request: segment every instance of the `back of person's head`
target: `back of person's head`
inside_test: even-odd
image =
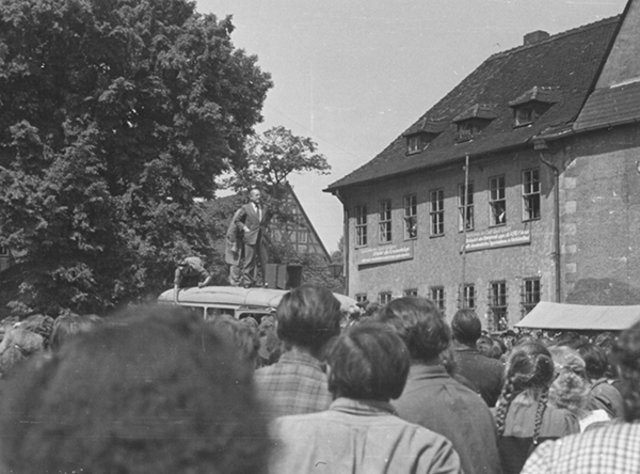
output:
[[[410,363],[410,357],[404,342],[388,324],[368,321],[353,326],[344,331],[333,343],[328,353],[329,377],[329,390],[336,397],[345,397],[360,400],[370,400],[385,401],[398,398],[402,393],[408,374]]]
[[[474,310],[470,309],[459,309],[454,315],[451,323],[451,327],[454,339],[459,342],[466,345],[473,346],[475,345],[477,340],[480,338],[482,329],[480,320]]]
[[[305,284],[285,294],[279,304],[276,311],[277,327],[277,335],[285,344],[292,345],[307,349],[313,354],[319,354],[325,344],[340,332],[340,322],[342,317],[340,303],[328,289],[317,285]]]
[[[586,364],[586,374],[589,379],[596,380],[604,377],[607,371],[609,363],[606,352],[603,349],[596,345],[588,342],[584,342],[576,346],[576,349]]]
[[[514,392],[518,393],[528,389],[536,390],[548,388],[552,381],[555,373],[555,367],[549,350],[542,344],[535,342],[527,342],[514,347],[508,360],[505,376],[506,380],[506,384],[510,384]]]
[[[559,346],[565,346],[575,348],[579,345],[586,341],[586,339],[578,333],[574,331],[565,331],[560,334],[556,337],[555,344]]]
[[[427,362],[437,360],[441,352],[447,348],[450,342],[450,329],[434,303],[427,299],[414,297],[403,297],[393,300],[385,305],[379,313],[377,319],[392,326],[404,341],[408,349],[412,359]]]
[[[209,322],[214,328],[227,336],[227,340],[233,343],[238,350],[240,356],[251,364],[255,365],[260,345],[257,322],[252,317],[244,318],[255,323],[249,323],[245,322],[228,315],[221,315]]]
[[[622,332],[612,349],[612,356],[618,367],[621,380],[620,390],[624,403],[624,419],[629,422],[640,420],[640,321],[630,328]]]
[[[547,404],[549,387],[554,379],[554,366],[551,355],[545,346],[536,342],[527,342],[513,348],[508,360],[505,375],[505,383],[498,402],[496,413],[496,423],[499,435],[504,433],[504,424],[509,407],[514,398],[519,394],[526,391],[538,404],[535,420],[535,425],[538,430]],[[537,441],[538,432],[534,431],[534,437]]]
[[[27,474],[49,472],[133,473],[137,472],[170,473],[232,473],[263,472],[268,453],[266,421],[256,416],[257,408],[252,382],[253,367],[240,359],[234,347],[204,321],[175,308],[137,308],[137,316],[105,325],[70,339],[58,352],[22,371],[5,386],[0,413],[0,429],[3,434],[0,462],[11,472]]]
[[[549,400],[555,407],[568,409],[579,417],[583,416],[588,399],[589,385],[586,379],[585,362],[576,350],[570,348],[565,346],[553,346],[548,348],[554,363],[554,379],[549,390]]]
[[[89,331],[98,325],[102,323],[102,318],[93,314],[82,315],[70,313],[59,316],[55,319],[49,342],[50,349],[54,351],[58,350],[65,341],[77,334]]]

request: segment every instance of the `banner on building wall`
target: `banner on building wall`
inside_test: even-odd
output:
[[[530,229],[514,230],[508,228],[504,229],[481,232],[475,232],[466,236],[466,251],[469,252],[495,248],[505,247],[519,245],[526,245],[531,243],[531,236]]]
[[[413,259],[414,253],[414,241],[409,241],[402,244],[391,245],[387,245],[375,248],[358,249],[356,256],[357,264],[359,266],[394,262],[404,260]]]

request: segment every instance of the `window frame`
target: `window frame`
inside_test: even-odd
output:
[[[418,232],[417,193],[411,193],[403,197],[404,217],[403,216],[404,227],[404,240],[413,240],[417,239]]]
[[[392,230],[392,206],[391,199],[382,199],[379,203],[379,232],[378,230],[379,243],[384,244],[392,242],[393,237]]]
[[[418,289],[416,288],[412,288],[408,289],[405,289],[403,292],[403,296],[408,297],[418,297]]]
[[[522,314],[523,316],[529,313],[541,300],[542,286],[540,277],[529,277],[523,279],[522,285],[521,300]]]
[[[474,211],[474,189],[473,182],[468,182],[466,192],[464,183],[458,185],[458,222],[459,232],[464,232],[465,230],[464,226],[466,225],[466,231],[473,231],[475,226]]]
[[[476,309],[476,303],[477,295],[475,289],[475,284],[471,283],[464,283],[462,290],[462,309]]]
[[[489,227],[495,227],[507,225],[506,188],[506,179],[504,174],[500,175],[489,177]]]
[[[385,290],[387,291],[380,291],[378,294],[378,302],[383,305],[387,304],[388,303],[392,300],[393,296],[393,295],[392,291],[391,291]]]
[[[523,222],[527,222],[539,220],[541,219],[541,189],[540,170],[539,166],[534,168],[529,168],[522,171],[522,196],[523,200],[522,217]],[[532,177],[535,172],[536,178]],[[532,205],[532,201],[537,204]]]
[[[445,234],[444,225],[444,188],[438,188],[430,191],[429,195],[430,197],[430,236],[433,237],[443,236]]]
[[[357,205],[354,210],[355,216],[355,248],[364,247],[368,245],[368,220],[367,205]]]
[[[508,328],[508,288],[506,280],[496,280],[489,283],[488,306],[492,314],[492,328],[495,330],[503,330]]]
[[[446,304],[445,290],[444,286],[438,285],[440,286],[433,286],[429,288],[430,298],[434,303],[439,310],[444,314],[445,312]]]

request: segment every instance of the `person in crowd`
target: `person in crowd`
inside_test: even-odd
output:
[[[327,409],[332,399],[327,386],[327,377],[322,363],[324,346],[340,332],[340,322],[341,318],[340,303],[328,289],[315,285],[305,284],[283,295],[276,311],[277,335],[284,345],[284,351],[277,363],[257,369],[255,373],[256,386],[271,416],[275,417],[284,415],[308,413]]]
[[[333,474],[404,473],[462,473],[459,458],[452,445],[446,438],[423,427],[406,421],[396,416],[390,401],[402,393],[409,370],[410,358],[406,347],[398,335],[388,325],[374,322],[364,322],[349,328],[340,335],[329,351],[328,362],[330,370],[329,388],[335,399],[327,411],[303,415],[284,416],[275,420],[273,427],[275,441],[272,472],[282,474],[291,474],[324,472]]]
[[[551,355],[545,346],[536,342],[528,342],[513,348],[507,364],[505,384],[496,407],[496,424],[498,432],[498,442],[503,472],[507,474],[519,474],[529,454],[544,440],[553,439],[579,432],[580,428],[577,417],[568,410],[555,407],[548,403],[549,389],[554,379],[555,369]]]
[[[257,365],[259,368],[273,364],[279,360],[282,352],[282,343],[277,335],[275,315],[266,315],[261,318],[258,328],[258,334],[260,345],[258,352]]]
[[[456,312],[451,322],[453,338],[456,343],[453,347],[457,369],[462,376],[473,383],[489,407],[494,407],[502,387],[504,366],[498,361],[485,356],[477,350],[476,343],[481,335],[481,323],[475,311],[468,309],[461,309]]]
[[[606,376],[608,370],[609,362],[605,351],[595,344],[586,342],[577,346],[577,350],[585,361],[586,365],[586,373],[590,383],[590,387],[587,406],[588,410],[595,410],[602,409],[606,411],[610,418],[622,417],[623,407],[623,401],[619,390],[610,383]]]
[[[449,376],[441,362],[440,355],[450,344],[450,328],[433,302],[422,298],[403,297],[392,301],[383,308],[378,319],[392,326],[404,341],[408,349],[411,360],[411,364],[406,385],[402,394],[393,404],[401,418],[425,427],[444,436],[451,441],[460,458],[462,467],[466,474],[499,474],[501,470],[494,421],[487,405],[478,394]]]
[[[608,421],[609,417],[603,409],[591,410],[587,408],[589,388],[589,383],[586,378],[586,364],[577,351],[566,346],[550,346],[549,350],[554,363],[555,377],[549,391],[549,403],[553,406],[560,408],[565,408],[571,412],[578,418],[581,432],[591,425]]]
[[[260,272],[262,276],[262,283],[264,284],[265,273],[268,256],[265,241],[265,233],[272,216],[270,209],[262,203],[262,195],[260,189],[253,187],[249,192],[249,203],[243,205],[234,216],[231,226],[235,227],[242,231],[243,243],[242,286],[249,287],[258,284],[258,273]]]
[[[479,352],[485,356],[496,360],[500,360],[505,351],[505,349],[502,344],[498,339],[494,339],[487,335],[483,335],[477,340],[476,347]]]
[[[612,350],[613,359],[616,360],[621,378],[622,396],[624,404],[624,421],[613,422],[590,429],[583,433],[544,443],[533,453],[524,466],[522,474],[616,474],[640,472],[640,397],[640,322],[622,333]]]
[[[0,459],[6,472],[26,474],[59,473],[216,473],[265,473],[269,451],[267,422],[256,415],[258,408],[252,384],[253,367],[238,357],[236,349],[207,323],[176,308],[132,308],[133,317],[118,320],[117,324],[106,324],[71,339],[56,353],[20,372],[4,388],[0,409],[0,430],[3,434],[0,450]]]
[[[243,209],[238,209],[234,214],[232,218],[225,234],[225,261],[229,266],[229,273],[228,280],[231,286],[240,286],[242,282],[242,275],[241,266],[244,254],[243,241],[243,229],[244,225],[239,221],[239,217]]]
[[[260,344],[258,335],[257,322],[251,317],[244,318],[243,320],[238,320],[229,315],[220,315],[208,323],[221,333],[226,335],[226,340],[231,341],[236,347],[241,358],[246,361],[255,368]],[[250,319],[253,323],[243,322]]]
[[[11,328],[7,330],[0,344],[0,378],[8,378],[18,371],[18,367],[22,367],[22,363],[28,359],[44,350],[44,337],[28,329],[19,323],[17,323]]]
[[[201,257],[192,256],[182,259],[178,264],[174,276],[174,301],[177,303],[180,288],[187,286],[195,286],[196,283],[199,288],[201,288],[208,285],[212,278],[209,272],[205,268]]]
[[[103,322],[102,318],[94,314],[81,315],[74,313],[67,313],[57,317],[54,322],[49,343],[49,346],[52,351],[57,351],[69,339],[77,334],[83,333],[91,330]]]
[[[43,344],[46,349],[49,345],[54,323],[54,318],[48,315],[36,313],[37,314],[32,314],[23,319],[19,322],[19,326],[23,328],[39,335],[43,338]]]

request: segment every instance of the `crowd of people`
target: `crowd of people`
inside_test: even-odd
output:
[[[385,305],[371,305],[358,317],[346,318],[331,291],[315,285],[303,285],[285,294],[273,316],[239,320],[222,315],[207,321],[174,307],[140,307],[106,318],[65,314],[54,319],[43,315],[3,321],[0,348],[0,473],[90,472],[95,473],[437,473],[496,474],[640,472],[640,322],[619,335],[605,333],[593,338],[578,334],[513,333],[487,334],[473,310],[458,310],[449,323],[432,301],[415,297],[398,298]]]

